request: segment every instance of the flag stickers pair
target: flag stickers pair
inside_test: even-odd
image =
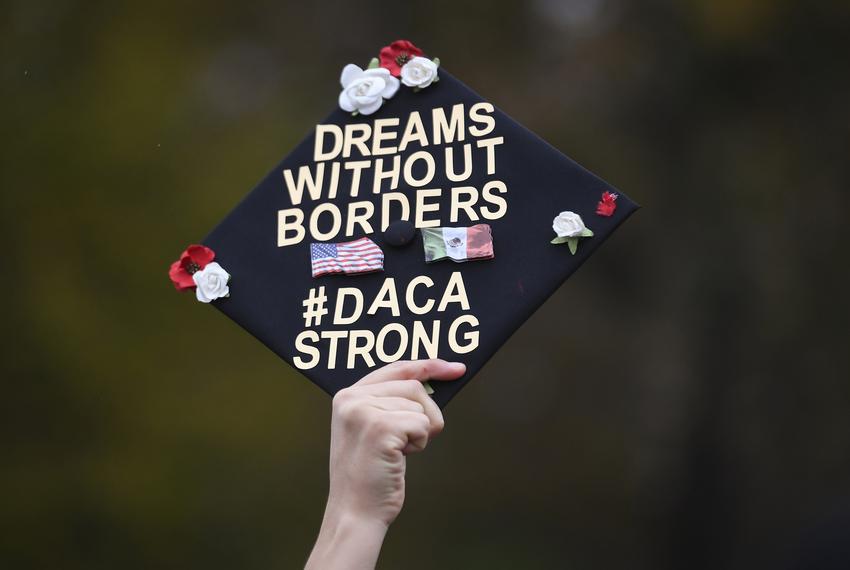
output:
[[[470,227],[443,227],[422,229],[425,262],[430,263],[447,259],[458,262],[494,259],[494,253],[491,227],[487,224],[477,224]],[[310,243],[312,275],[315,278],[330,274],[357,275],[383,271],[384,254],[378,245],[366,236],[357,240],[341,243]]]

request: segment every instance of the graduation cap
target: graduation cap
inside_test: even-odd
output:
[[[191,246],[172,267],[170,274],[178,289],[195,289],[197,298],[218,308],[329,394],[351,385],[375,367],[398,360],[437,357],[464,362],[468,371],[460,380],[433,384],[435,402],[442,406],[458,393],[510,336],[638,207],[626,196],[580,166],[488,102],[407,41],[398,41],[383,49],[365,70],[351,63],[343,68],[337,106],[203,239],[203,246]]]

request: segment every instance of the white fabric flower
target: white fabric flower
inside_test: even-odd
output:
[[[348,112],[357,112],[363,115],[369,115],[375,112],[381,107],[383,100],[393,97],[399,88],[399,80],[391,75],[389,70],[380,67],[364,70],[353,64],[349,64],[344,67],[341,76],[341,84],[343,89],[339,97],[339,104],[342,109]]]
[[[570,211],[566,211],[559,214],[553,221],[553,229],[558,237],[577,237],[582,236],[586,229],[585,225],[581,217],[577,214]]]
[[[416,56],[402,66],[400,74],[402,83],[409,87],[420,88],[426,88],[434,82],[438,80],[438,65],[433,61],[425,57]]]
[[[196,285],[196,294],[198,301],[208,303],[217,298],[229,296],[229,288],[227,284],[229,280],[230,276],[217,262],[210,262],[201,270],[196,271],[192,276],[193,280]]]

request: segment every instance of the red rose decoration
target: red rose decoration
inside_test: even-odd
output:
[[[613,215],[616,209],[616,204],[617,194],[606,191],[602,193],[601,201],[597,205],[596,213],[599,215],[609,217]]]
[[[191,245],[181,254],[180,259],[171,264],[169,271],[169,276],[173,283],[176,289],[181,291],[195,288],[196,286],[191,275],[202,269],[208,264],[214,260],[215,254],[211,249],[201,245]]]
[[[400,76],[401,67],[408,61],[414,57],[423,55],[423,51],[407,40],[396,40],[388,46],[383,47],[380,51],[380,66],[389,70],[391,74],[396,77]]]

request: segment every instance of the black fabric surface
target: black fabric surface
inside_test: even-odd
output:
[[[331,275],[314,279],[311,275],[309,235],[299,244],[282,248],[277,245],[277,210],[292,207],[281,171],[313,162],[314,130],[246,196],[202,242],[216,251],[216,260],[231,274],[230,297],[213,302],[215,306],[289,363],[296,356],[295,337],[305,329],[302,303],[311,288],[326,287],[329,313],[313,331],[369,328],[377,333],[386,323],[397,322],[410,326],[414,320],[422,320],[430,333],[433,318],[441,320],[439,356],[448,360],[460,360],[468,366],[466,376],[454,382],[432,382],[436,402],[442,407],[454,397],[511,335],[637,208],[631,200],[496,109],[496,128],[490,136],[504,136],[504,144],[496,148],[496,172],[487,175],[481,150],[477,150],[472,178],[455,184],[446,179],[441,150],[434,151],[438,175],[426,188],[443,188],[439,214],[441,226],[467,226],[486,222],[492,227],[495,259],[463,263],[448,261],[425,264],[420,231],[411,244],[397,249],[382,243],[380,226],[381,196],[371,193],[371,170],[364,172],[360,195],[352,199],[344,190],[352,174],[342,169],[339,194],[331,201],[343,208],[353,200],[372,200],[376,205],[373,240],[385,251],[384,272],[358,276]],[[403,126],[408,112],[419,111],[427,129],[431,128],[431,108],[474,103],[484,100],[440,67],[440,81],[416,93],[404,86],[373,115],[353,117],[337,107],[323,122],[342,125],[374,121],[379,118],[399,117]],[[394,318],[387,309],[364,317],[352,326],[333,327],[333,298],[338,287],[360,287],[368,307],[386,277],[395,277],[402,313]],[[496,179],[506,183],[507,214],[498,220],[469,220],[462,214],[457,223],[448,222],[451,186],[475,186],[479,192],[487,181]],[[430,289],[418,288],[420,304],[427,293],[438,301],[453,271],[461,271],[471,307],[468,312],[451,303],[445,312],[413,315],[404,304],[405,286],[414,276],[429,275],[436,284]],[[330,395],[354,382],[370,371],[361,358],[352,370],[345,369],[346,341],[340,341],[336,369],[326,368],[327,340],[318,343],[323,359],[317,367],[302,372]],[[577,253],[572,256],[566,244],[553,245],[552,219],[565,209],[578,213],[596,236],[581,240]],[[479,319],[480,344],[475,351],[462,355],[453,354],[444,338],[453,319],[467,312]],[[618,192],[617,209],[612,217],[601,217],[594,212],[603,190]],[[316,203],[307,199],[301,203],[307,217]],[[358,239],[363,233],[348,237],[341,235],[331,241],[336,243]],[[401,184],[399,191],[409,194],[413,208],[415,191]],[[401,154],[402,158],[420,149],[414,144]],[[459,161],[464,142],[453,143]],[[337,83],[328,86],[336,92]]]

